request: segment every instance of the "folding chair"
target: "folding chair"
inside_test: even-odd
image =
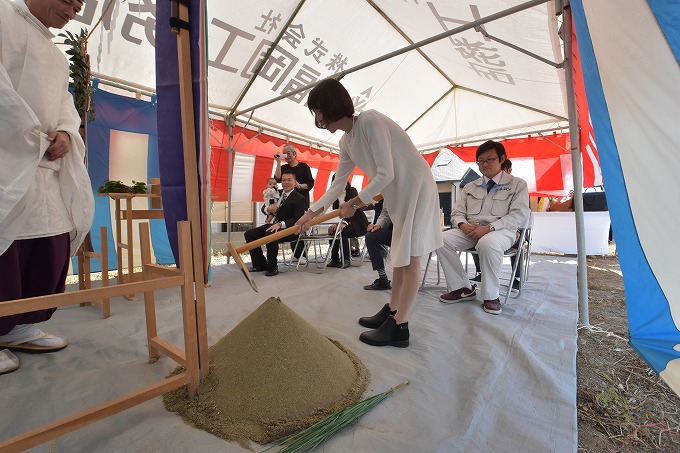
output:
[[[423,290],[425,286],[425,282],[429,266],[432,259],[432,255],[437,253],[433,251],[429,253],[425,268],[423,274],[423,276],[419,290],[419,291]],[[438,259],[436,263],[437,269],[437,280],[436,285],[439,285],[441,281],[440,270],[440,265]]]
[[[310,246],[314,246],[314,260],[317,267],[323,271],[326,268],[331,256],[331,251],[341,231],[340,227],[341,219],[337,222],[335,231],[332,235],[319,232],[319,227],[328,226],[328,224],[323,224],[312,227],[306,234],[299,236],[297,241],[291,243],[291,247],[294,249],[301,240],[305,250],[308,251]],[[340,261],[344,263],[344,256],[342,242],[340,240]],[[324,256],[322,245],[329,241],[331,241],[329,246]],[[308,266],[310,259],[308,252],[307,257],[307,263],[302,266]],[[301,266],[300,261],[297,262],[296,270]]]
[[[531,212],[525,220],[520,228],[521,233],[519,238],[512,247],[504,252],[503,257],[516,257],[514,265],[512,268],[510,277],[502,305],[504,307],[513,292],[513,283],[517,275],[519,275],[519,287],[516,293],[511,297],[516,298],[520,296],[524,283],[528,277],[531,251],[532,230],[534,221],[533,212]],[[474,248],[463,251],[468,254],[478,254]],[[467,254],[466,259],[465,267],[467,271]]]

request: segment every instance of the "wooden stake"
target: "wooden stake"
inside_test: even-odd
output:
[[[205,307],[205,292],[204,261],[201,236],[201,226],[199,193],[195,133],[192,85],[190,41],[189,30],[178,27],[176,31],[177,40],[180,102],[182,124],[182,129],[186,198],[188,219],[191,223],[191,232],[193,251],[193,261],[194,269],[193,276],[196,306],[199,355],[199,365],[202,377],[208,376],[209,371],[206,312]],[[179,19],[189,23],[189,14],[187,5],[179,2]]]

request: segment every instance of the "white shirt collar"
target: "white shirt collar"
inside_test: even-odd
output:
[[[55,35],[31,13],[29,9],[24,0],[12,0],[11,3],[14,7],[17,12],[21,15],[30,23],[37,27],[47,38],[51,39],[55,37]]]
[[[289,196],[291,192],[292,192],[296,189],[293,189],[287,192],[283,192],[283,194],[286,194],[284,195]]]
[[[488,183],[489,179],[492,179],[495,183],[496,184],[500,184],[504,171],[503,173],[502,169],[499,173],[492,178],[487,178],[486,176],[482,177],[484,178],[484,183]]]

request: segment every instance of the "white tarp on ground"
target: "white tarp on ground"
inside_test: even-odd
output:
[[[355,322],[359,316],[372,314],[387,300],[389,293],[362,290],[375,276],[368,263],[345,270],[328,269],[322,274],[288,268],[274,279],[255,274],[260,293],[255,294],[234,265],[214,266],[214,286],[206,289],[209,344],[214,344],[270,296],[277,296],[325,335],[341,342],[359,356],[373,375],[366,396],[377,394],[409,378],[412,384],[390,397],[355,424],[330,440],[322,450],[332,452],[577,452],[576,387],[576,260],[533,256],[528,280],[519,299],[511,299],[499,317],[484,313],[479,301],[444,306],[436,298],[444,289],[435,287],[437,266],[430,265],[426,289],[419,293],[410,323],[412,344],[406,349],[370,347],[357,339],[364,329]],[[104,319],[95,307],[69,307],[58,311],[44,326],[48,331],[68,336],[71,343],[65,350],[53,354],[33,355],[18,353],[22,369],[2,377],[3,413],[14,415],[0,417],[0,440],[8,438],[163,379],[175,366],[167,357],[148,364],[143,303],[117,298],[112,300],[112,317]],[[247,451],[188,425],[179,415],[165,411],[159,397],[149,402],[83,428],[32,450],[76,453],[202,451]],[[175,289],[156,292],[159,336],[182,346],[180,294]],[[388,260],[387,274],[393,273]]]
[[[444,1],[336,0],[274,0],[251,2],[236,0],[212,0],[208,2],[208,72],[209,102],[227,109],[243,110],[321,79],[352,68],[409,45],[523,3],[517,0],[488,0],[477,3]],[[355,99],[358,110],[375,109],[386,114],[405,127],[418,147],[455,143],[460,140],[520,131],[527,133],[552,127],[566,117],[563,71],[501,44],[485,39],[480,32],[468,30],[353,73],[342,80]],[[170,2],[143,1],[115,2],[90,40],[93,72],[154,88],[154,32],[157,7],[169,8]],[[559,64],[563,60],[561,43],[557,37],[558,18],[552,10],[554,2],[548,2],[483,26],[488,33]],[[312,142],[336,144],[340,137],[315,128],[304,103],[306,92],[255,110],[252,121],[311,138]],[[94,26],[108,1],[87,1],[78,18],[69,25],[70,30]],[[254,70],[269,47],[278,39],[278,44],[252,86],[248,85]],[[243,101],[237,101],[245,89]]]

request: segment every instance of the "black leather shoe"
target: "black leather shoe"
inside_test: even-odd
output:
[[[249,272],[263,272],[267,269],[258,267],[252,266],[254,267],[249,268]]]
[[[341,263],[338,267],[345,269],[351,267],[351,263],[350,260],[345,260],[345,261]]]
[[[409,335],[408,322],[397,325],[394,316],[389,316],[380,327],[374,330],[363,332],[360,336],[360,341],[373,346],[392,346],[402,348],[408,347],[409,343]]]
[[[327,265],[327,267],[341,267],[341,262],[338,260],[332,259]]]
[[[267,270],[264,275],[269,277],[278,275],[279,271],[278,272],[278,268],[273,268]]]
[[[397,310],[391,311],[389,305],[390,304],[385,304],[379,312],[374,315],[370,317],[361,317],[358,322],[362,326],[368,328],[375,329],[381,326],[388,317],[395,314]]]
[[[373,281],[373,283],[369,285],[366,285],[362,288],[365,290],[387,290],[391,289],[391,283],[390,281],[385,279],[385,280],[379,278]]]
[[[479,282],[481,283],[481,272],[479,273],[477,273],[474,277],[470,279],[470,281]]]

